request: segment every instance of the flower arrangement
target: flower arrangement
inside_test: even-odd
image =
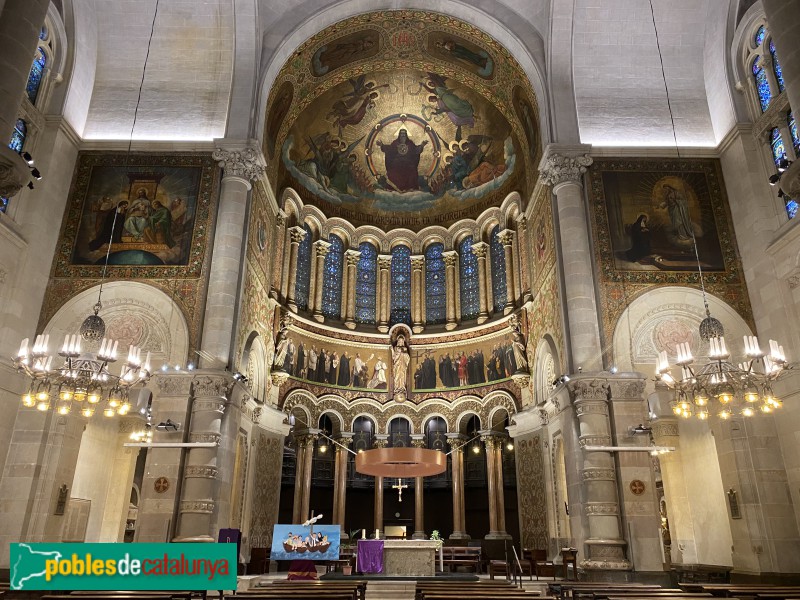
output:
[[[438,530],[433,530],[431,534],[429,539],[437,542],[437,550],[441,549],[442,546],[444,541],[440,534]]]

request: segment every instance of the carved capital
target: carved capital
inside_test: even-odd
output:
[[[645,389],[646,383],[645,379],[631,380],[615,380],[611,379],[609,383],[612,400],[641,400]]]
[[[413,439],[411,442],[412,447],[419,448],[425,448],[426,444],[425,440],[423,439]]]
[[[487,255],[489,249],[489,245],[484,242],[478,242],[472,244],[472,251],[474,255],[478,258],[485,258]]]
[[[349,249],[345,251],[345,261],[348,266],[356,266],[359,260],[360,260],[361,252],[356,250]]]
[[[453,452],[462,452],[465,444],[465,440],[460,437],[456,437],[452,438],[448,438],[447,441],[448,445],[451,447]]]
[[[574,402],[582,399],[591,400],[607,400],[608,396],[608,384],[602,380],[584,379],[572,379],[567,384],[567,388]]]
[[[280,228],[286,227],[285,226],[288,219],[288,215],[284,212],[282,210],[277,213],[276,218],[276,226]]]
[[[502,437],[495,435],[482,435],[481,438],[487,450],[488,451],[492,450],[501,449],[506,441]]]
[[[307,449],[311,449],[318,436],[313,434],[303,434],[295,437],[299,447]]]
[[[224,170],[224,177],[235,177],[250,181],[256,180],[263,175],[265,169],[260,151],[250,146],[239,149],[215,148],[212,154],[212,158],[217,161],[219,166]]]
[[[411,256],[411,262],[412,270],[422,271],[425,266],[425,257],[422,255]]]
[[[538,415],[542,425],[547,425],[549,422],[550,417],[548,412],[545,408],[541,408],[539,409],[538,410]]]
[[[458,263],[458,253],[453,250],[449,251],[442,252],[442,256],[446,267],[456,267]]]
[[[192,381],[190,377],[185,375],[171,374],[156,374],[153,378],[159,391],[159,396],[175,396],[188,398],[191,388]]]
[[[194,398],[209,397],[218,397],[227,399],[233,386],[233,382],[229,377],[223,376],[211,377],[213,376],[198,376],[192,382],[192,394]]]
[[[391,267],[391,259],[392,259],[391,255],[379,255],[377,259],[379,269],[385,270],[389,270]]]
[[[295,226],[288,229],[292,243],[296,244],[300,244],[304,240],[307,233],[305,229],[299,226]]]
[[[565,156],[556,152],[547,156],[540,165],[540,180],[544,185],[555,186],[562,183],[580,183],[583,175],[587,169],[593,162],[592,158],[587,155],[577,156]]]
[[[319,257],[323,257],[327,255],[331,247],[330,243],[324,240],[318,240],[313,243],[313,245],[316,251],[316,255]]]
[[[653,438],[657,441],[666,437],[675,437],[679,436],[679,426],[677,420],[660,418],[652,423],[652,432]]]
[[[505,246],[512,246],[515,233],[512,229],[506,229],[499,232],[497,237],[501,244]]]

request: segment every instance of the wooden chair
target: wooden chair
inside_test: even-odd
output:
[[[246,567],[246,575],[255,575],[264,574],[269,572],[270,552],[270,548],[254,547],[251,550],[250,560]]]
[[[556,577],[556,567],[553,562],[547,559],[547,551],[543,549],[523,549],[523,556],[532,564],[537,580],[542,576],[552,577],[554,580]]]

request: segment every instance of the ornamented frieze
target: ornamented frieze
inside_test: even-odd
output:
[[[195,398],[208,397],[213,397],[226,398],[229,396],[233,383],[229,377],[225,376],[219,376],[215,377],[209,376],[198,376],[192,382],[192,393]]]
[[[611,468],[587,468],[582,471],[581,476],[584,481],[599,481],[604,480],[613,481],[616,479],[615,470]]]
[[[584,505],[585,514],[590,515],[615,515],[619,514],[619,505],[615,502],[589,502]]]
[[[611,443],[611,439],[610,435],[581,435],[579,438],[579,445],[582,449],[588,446],[609,446]]]
[[[184,476],[187,478],[203,478],[214,479],[218,476],[218,471],[217,467],[204,465],[188,465],[184,471]]]
[[[219,444],[221,437],[221,433],[207,432],[191,432],[188,437],[190,442],[195,443],[199,442],[206,443],[215,443]]]
[[[179,505],[179,511],[182,513],[212,514],[215,507],[215,502],[203,500],[204,501],[181,501]]]

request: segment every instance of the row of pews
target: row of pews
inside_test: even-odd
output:
[[[800,586],[784,586],[764,584],[708,583],[683,583],[677,588],[664,588],[660,586],[634,583],[592,582],[554,582],[549,584],[550,592],[561,600],[699,600],[718,597],[733,598],[740,600],[800,600]]]

